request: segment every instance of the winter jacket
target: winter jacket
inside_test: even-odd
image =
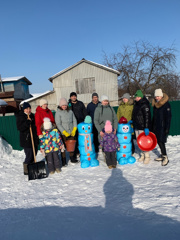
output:
[[[113,128],[117,130],[118,124],[117,117],[115,112],[113,108],[109,105],[105,106],[101,104],[98,104],[97,108],[95,109],[94,118],[94,122],[95,126],[99,133],[101,132],[105,125],[105,123],[107,120],[111,121],[112,125]]]
[[[84,103],[78,100],[77,101],[76,103],[72,103],[70,98],[68,104],[69,107],[73,112],[76,118],[77,122],[77,124],[78,124],[84,121],[85,118],[87,114],[87,111],[84,104],[82,104]]]
[[[37,130],[38,137],[40,135],[42,135],[41,126],[43,123],[43,119],[47,117],[48,118],[49,118],[52,123],[55,123],[54,117],[50,109],[46,108],[48,109],[44,109],[39,106],[36,109],[35,118],[35,122]]]
[[[141,100],[137,101],[135,101],[132,117],[133,121],[134,128],[137,130],[144,130],[146,128],[151,129],[151,117],[150,106],[149,102],[146,98],[145,95]]]
[[[40,145],[41,143],[40,148],[45,150],[45,153],[54,152],[59,150],[61,145],[63,145],[62,138],[61,140],[60,134],[57,128],[53,128],[49,130],[44,130],[43,133],[43,137],[41,138]]]
[[[18,114],[17,112],[16,119],[17,128],[20,132],[20,146],[24,148],[32,148],[32,143],[30,131],[30,126],[31,126],[33,137],[34,142],[34,146],[37,147],[39,143],[39,140],[37,134],[35,123],[34,114],[31,113],[29,117],[32,119],[30,120],[28,120],[28,115],[23,112],[25,111],[20,111]]]
[[[132,116],[133,108],[134,107],[133,104],[133,100],[130,99],[127,103],[125,103],[122,101],[119,106],[117,112],[117,117],[118,121],[119,121],[121,117],[125,117],[127,120],[128,121],[132,120]]]
[[[92,102],[90,102],[87,106],[87,115],[90,115],[92,119],[92,122],[94,122],[94,113],[96,108],[100,102],[99,102],[96,104],[95,104]]]
[[[165,143],[167,139],[167,136],[169,132],[171,120],[171,109],[170,105],[168,101],[169,98],[168,97],[165,93],[163,93],[163,97],[158,103],[154,98],[152,102],[153,110],[153,114],[152,129],[155,134],[157,138],[158,142],[163,142]]]
[[[62,134],[64,130],[69,133],[71,133],[74,127],[77,127],[77,123],[74,113],[70,110],[66,111],[68,110],[62,110],[58,107],[56,112],[55,119],[56,124],[58,129],[61,133]]]
[[[109,133],[107,133],[105,132],[103,137],[101,137],[100,142],[100,148],[101,146],[105,153],[106,152],[113,152],[117,150],[120,146],[120,144],[119,144],[117,136],[113,132]]]

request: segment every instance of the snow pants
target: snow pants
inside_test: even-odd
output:
[[[117,165],[116,152],[117,151],[112,151],[114,152],[104,152],[106,157],[106,162],[107,166],[111,166],[109,165],[113,166],[112,165],[116,166]]]
[[[29,164],[34,162],[34,158],[33,149],[31,148],[24,148],[25,156],[24,164]],[[36,155],[38,150],[36,146],[35,149],[35,155]]]
[[[57,169],[61,169],[62,165],[62,164],[60,160],[58,155],[59,151],[54,151],[56,152],[51,152],[46,154],[46,158],[48,165],[49,172],[53,172]]]

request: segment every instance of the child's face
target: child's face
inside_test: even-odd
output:
[[[107,134],[108,132],[108,134],[112,132],[113,131],[106,131]]]

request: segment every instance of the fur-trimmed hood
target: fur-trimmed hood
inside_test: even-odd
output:
[[[163,93],[163,95],[162,99],[158,102],[157,103],[155,99],[152,100],[152,105],[153,107],[156,106],[154,107],[159,108],[163,106],[169,99],[168,95],[165,93]]]

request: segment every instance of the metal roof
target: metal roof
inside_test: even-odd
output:
[[[49,90],[43,93],[37,94],[34,94],[36,95],[32,97],[22,101],[20,104],[21,105],[25,102],[30,102],[34,100],[44,96],[47,95],[54,93],[54,91]]]
[[[18,76],[16,77],[12,77],[2,78],[2,82],[4,83],[5,82],[9,82],[18,81],[22,79],[24,79],[27,83],[28,85],[32,85],[32,83],[24,76]]]
[[[83,58],[83,59],[76,63],[77,64],[72,65],[69,67],[57,73],[51,77],[50,76],[49,81],[53,82],[52,81],[53,79],[59,76],[73,68],[84,62],[103,69],[114,73],[118,75],[120,75],[120,72],[116,70],[100,64],[87,60]]]

